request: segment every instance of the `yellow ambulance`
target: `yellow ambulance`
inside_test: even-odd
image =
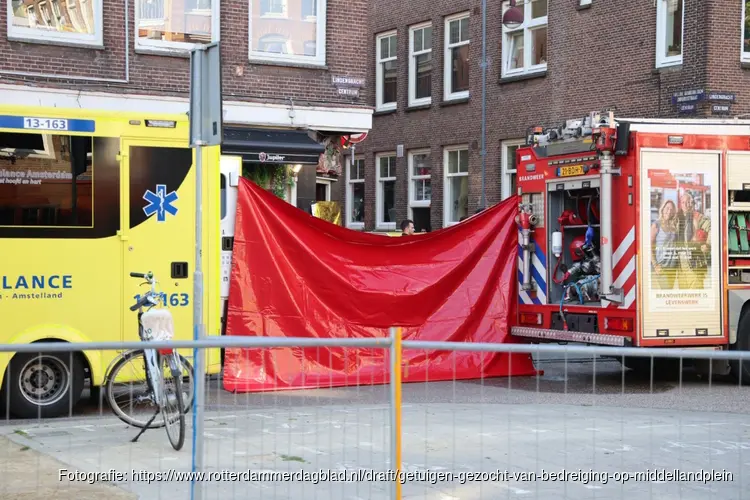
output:
[[[145,289],[128,273],[152,271],[159,280],[163,301],[174,314],[176,338],[191,339],[193,334],[193,280],[195,245],[195,189],[194,150],[189,147],[189,122],[185,115],[168,116],[85,111],[81,110],[1,106],[0,115],[0,342],[8,345],[44,342],[138,341],[137,316],[127,309]],[[86,379],[94,387],[102,386],[108,365],[119,353],[114,351],[87,351],[75,353],[0,353],[1,401],[8,401],[10,413],[19,417],[49,417],[67,414],[81,396]],[[241,166],[240,158],[220,159],[219,146],[204,149],[203,257],[206,334],[215,335],[221,333],[222,295],[227,296],[231,245],[221,249],[222,225],[233,228],[233,201],[227,202],[227,186],[236,185]],[[222,367],[219,349],[207,353],[207,373],[218,373]],[[181,353],[191,360],[191,349]]]

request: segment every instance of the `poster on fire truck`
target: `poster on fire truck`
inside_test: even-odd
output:
[[[719,198],[719,175],[720,157],[717,153],[643,151],[641,165],[641,238],[643,251],[641,256],[643,293],[644,337],[679,337],[720,335],[720,318],[721,298],[719,286]]]

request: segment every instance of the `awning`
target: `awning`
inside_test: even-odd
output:
[[[244,162],[278,163],[285,164],[317,164],[320,156],[325,150],[324,146],[311,139],[305,131],[295,130],[275,130],[225,126],[221,148],[222,154],[238,156],[242,157]]]

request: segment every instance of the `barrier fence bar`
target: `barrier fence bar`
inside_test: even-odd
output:
[[[389,348],[392,341],[391,337],[346,339],[326,338],[215,336],[208,336],[200,340],[175,340],[167,341],[87,342],[74,343],[58,342],[42,342],[27,344],[0,344],[0,352],[25,353],[52,352],[70,352],[90,350],[163,349],[224,348],[316,347],[377,348]],[[696,359],[750,360],[750,351],[732,351],[694,348],[669,348],[609,347],[580,345],[576,346],[552,344],[513,344],[424,341],[402,341],[400,349],[450,351],[476,351],[532,354],[533,353],[577,354],[589,356],[596,355],[607,357],[681,358]]]
[[[391,466],[395,474],[395,479],[392,485],[392,500],[401,500],[402,496],[402,489],[399,476],[401,465],[401,434],[402,430],[401,413],[402,408],[401,405],[402,394],[401,389],[401,364],[402,356],[401,339],[402,331],[400,327],[390,327],[391,342],[390,349],[391,367],[390,372],[391,399],[390,403],[391,419]]]

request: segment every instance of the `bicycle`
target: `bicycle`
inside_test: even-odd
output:
[[[191,409],[193,394],[193,368],[187,359],[182,356],[174,349],[156,349],[130,350],[118,355],[107,370],[105,388],[107,400],[115,415],[127,424],[142,429],[130,442],[136,442],[147,429],[165,427],[170,443],[175,450],[180,450],[184,444],[186,423],[185,414]],[[170,340],[174,334],[172,316],[167,308],[153,308],[160,304],[163,295],[156,291],[156,280],[152,272],[138,273],[131,272],[130,277],[145,279],[144,284],[150,285],[150,290],[137,300],[136,304],[130,307],[132,312],[138,311],[138,335],[143,342]],[[144,403],[155,411],[148,421],[144,421],[122,409],[116,399],[123,391],[117,391],[118,380],[124,380],[130,390],[126,394],[132,411],[134,405]],[[140,378],[145,378],[144,393],[134,397],[133,386]],[[135,368],[132,375],[122,371],[130,361],[135,361]],[[183,390],[184,370],[187,372],[189,394],[185,397]],[[174,383],[174,390],[169,391],[170,381]],[[160,421],[154,422],[161,412],[162,417]]]

